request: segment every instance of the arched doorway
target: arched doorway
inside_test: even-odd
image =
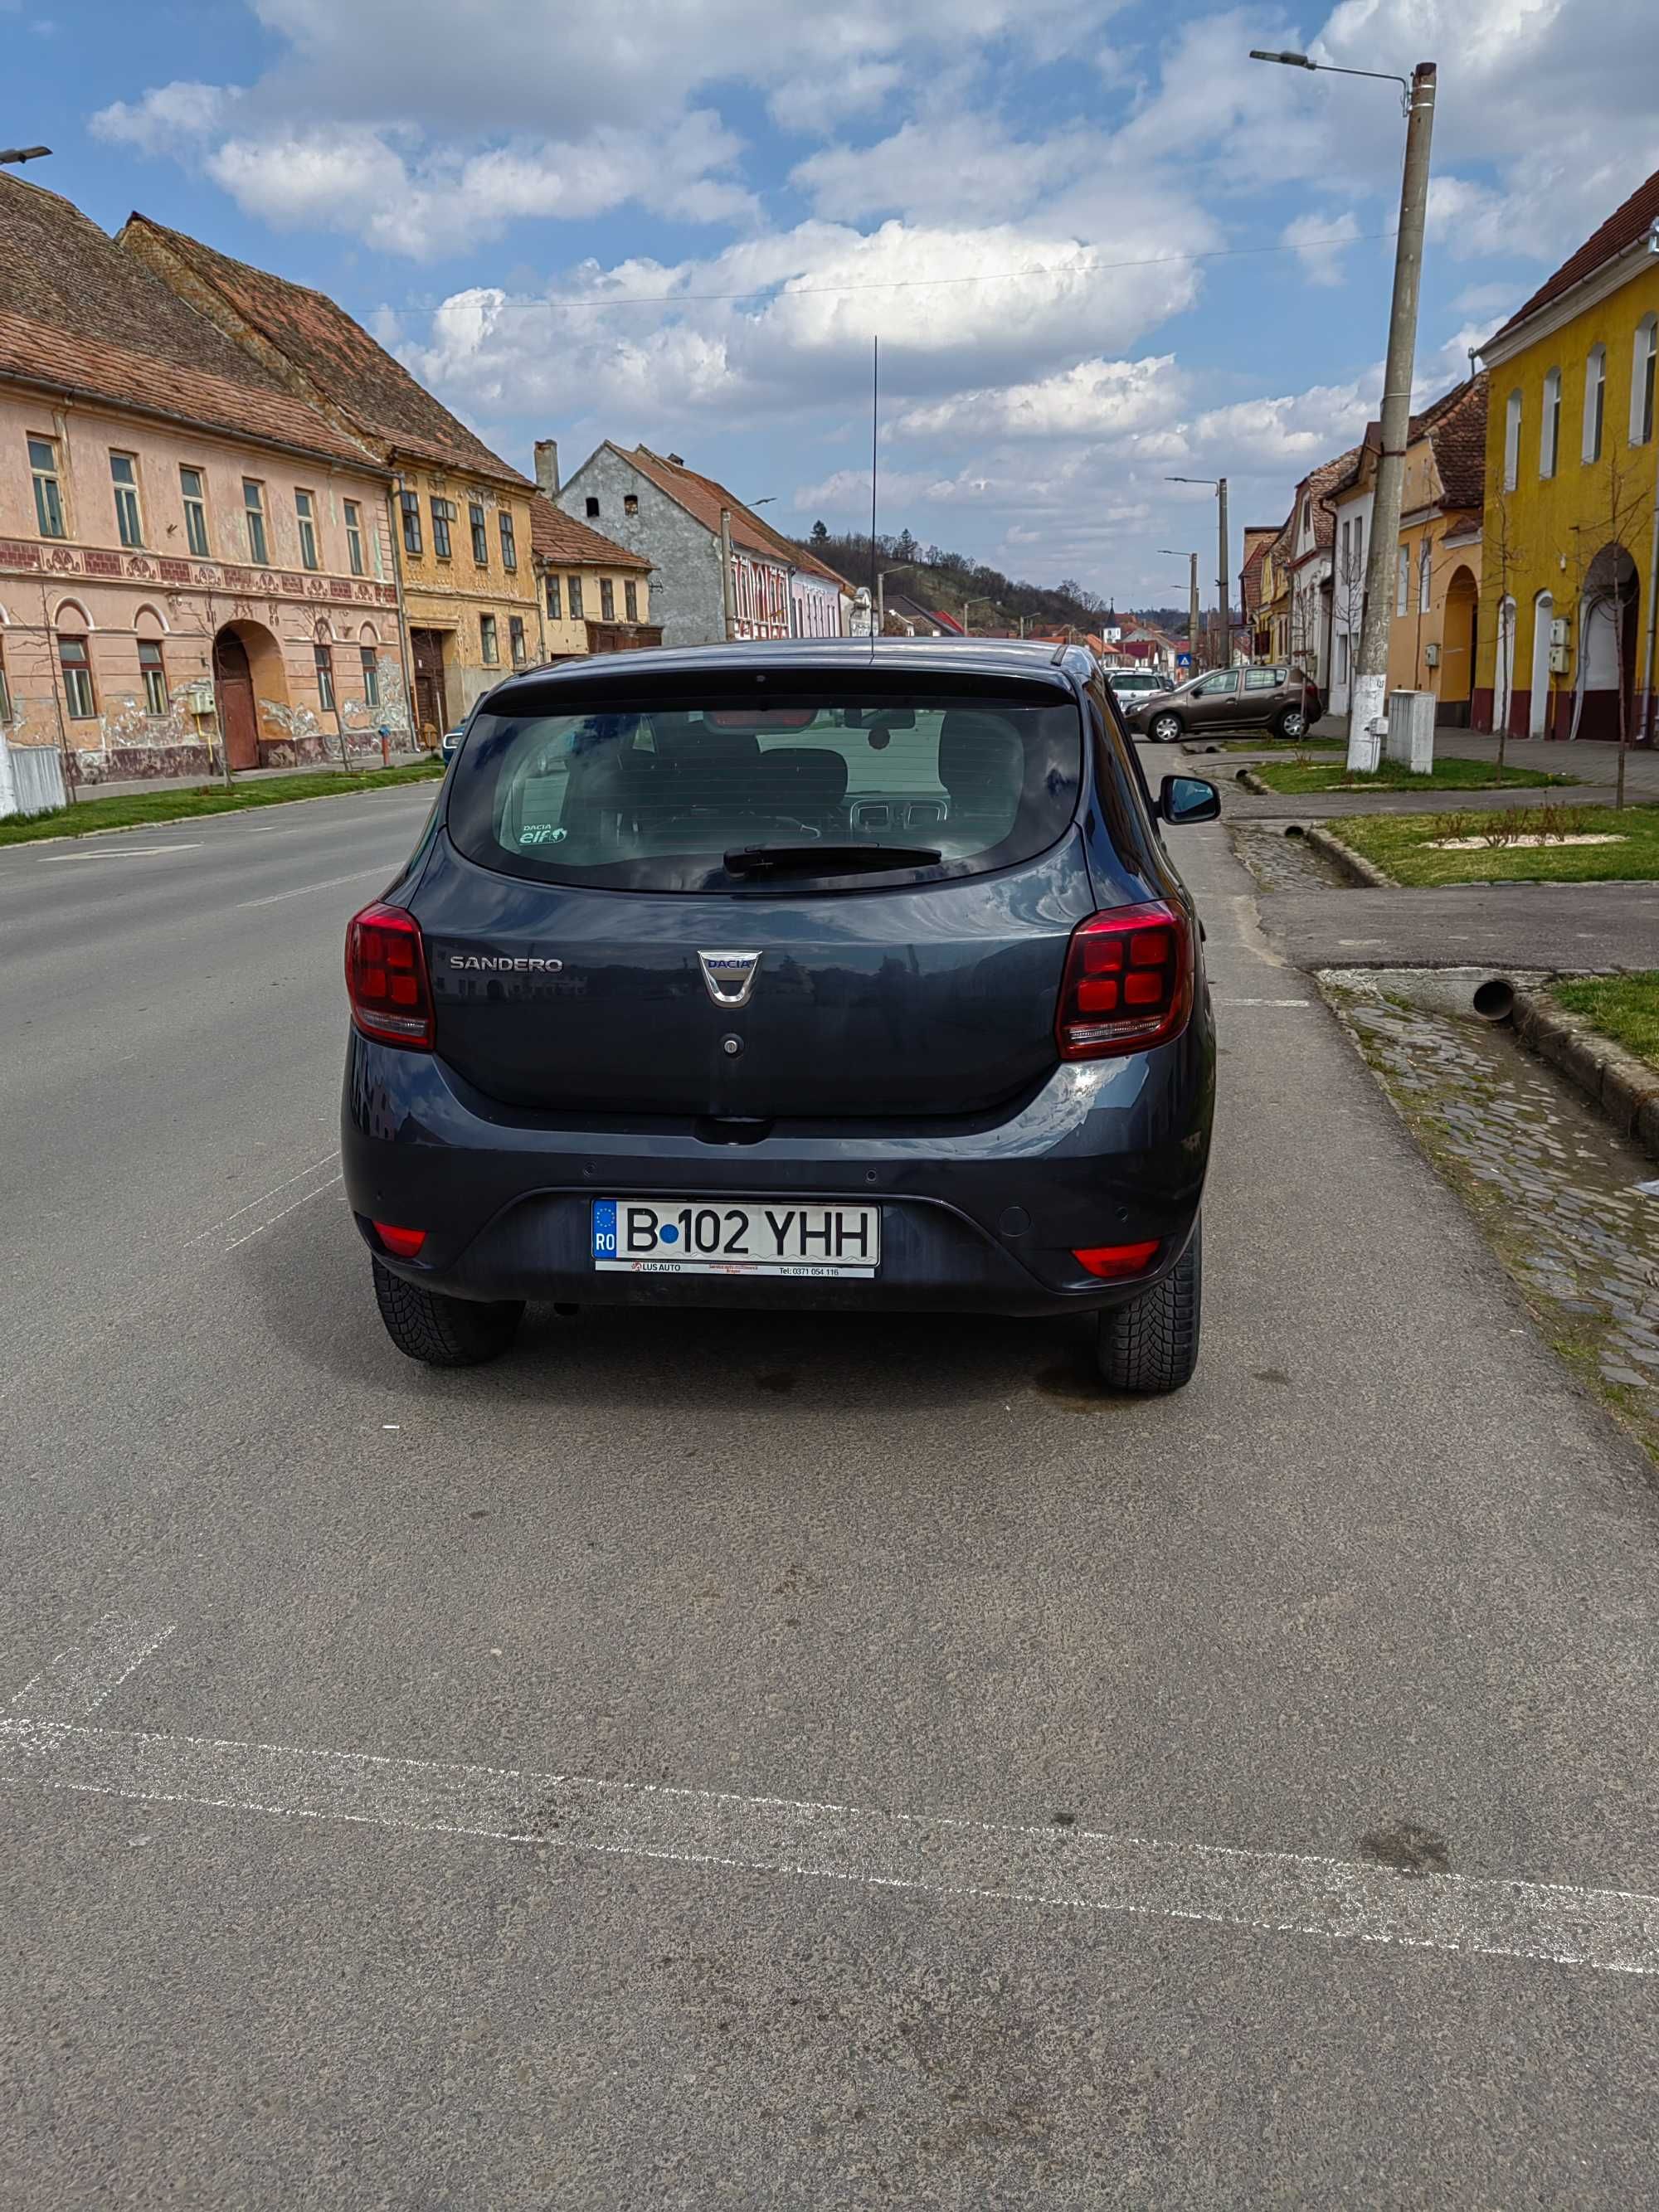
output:
[[[1547,591],[1536,594],[1534,611],[1534,626],[1528,715],[1528,734],[1535,738],[1547,734],[1550,719],[1550,634],[1553,616],[1553,595]]]
[[[1513,693],[1516,608],[1514,598],[1505,596],[1498,605],[1494,671],[1492,728],[1496,732],[1508,731]]]
[[[1582,738],[1618,743],[1623,728],[1634,735],[1632,718],[1638,624],[1639,580],[1633,558],[1622,545],[1610,543],[1598,552],[1587,572],[1580,605],[1577,697],[1574,735]]]
[[[1464,727],[1468,725],[1474,677],[1475,626],[1478,586],[1471,568],[1460,563],[1448,581],[1443,629],[1438,688],[1441,719]]]
[[[223,626],[214,637],[212,659],[216,701],[228,766],[235,771],[260,766],[261,702],[287,706],[287,691],[279,647],[270,632],[256,623],[242,621]]]

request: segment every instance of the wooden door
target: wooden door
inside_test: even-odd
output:
[[[220,631],[214,642],[213,669],[217,710],[228,763],[233,771],[259,767],[258,723],[252,674],[246,647],[233,630]]]
[[[422,743],[434,746],[450,726],[447,714],[442,632],[415,628],[410,633],[416,690],[416,727]]]

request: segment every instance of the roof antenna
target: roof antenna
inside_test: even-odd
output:
[[[870,589],[872,607],[872,638],[877,635],[876,625],[881,600],[877,534],[878,437],[878,390],[879,339],[877,335],[872,340],[872,432],[871,574]]]

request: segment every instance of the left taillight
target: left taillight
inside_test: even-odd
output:
[[[365,1036],[414,1049],[431,1049],[434,1042],[434,1018],[422,938],[418,924],[407,911],[377,902],[362,910],[349,923],[346,938],[345,978],[354,1022]]]
[[[1177,1036],[1189,1017],[1193,989],[1193,954],[1189,923],[1176,907],[1161,900],[1098,913],[1079,924],[1070,940],[1056,1022],[1056,1039],[1061,1060],[1076,1061],[1146,1049]]]

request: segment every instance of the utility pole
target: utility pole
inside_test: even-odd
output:
[[[1188,640],[1190,670],[1194,678],[1199,672],[1200,600],[1199,587],[1199,554],[1195,550],[1186,555],[1189,563],[1189,607]],[[1160,552],[1173,557],[1181,557],[1176,549],[1159,549]]]
[[[1225,476],[1218,480],[1218,601],[1221,626],[1218,665],[1224,668],[1231,665],[1231,622],[1229,560],[1228,486]]]
[[[1411,82],[1400,217],[1381,422],[1381,448],[1376,473],[1358,667],[1352,688],[1346,761],[1349,769],[1374,773],[1380,756],[1379,724],[1385,710],[1390,626],[1407,440],[1437,78],[1436,64],[1424,62],[1415,67]]]
[[[720,534],[725,635],[727,642],[732,641],[737,636],[737,612],[730,509],[723,507],[720,514]]]

